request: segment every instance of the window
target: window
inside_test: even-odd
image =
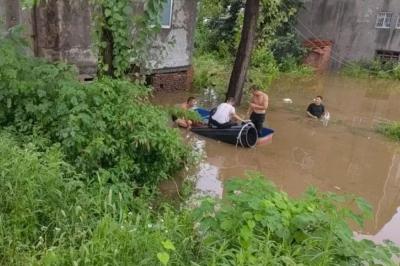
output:
[[[400,59],[400,52],[398,51],[376,50],[376,58],[380,60],[380,61],[385,63],[386,62],[398,62]]]
[[[396,27],[396,29],[400,29],[400,13],[397,18]]]
[[[173,7],[173,0],[167,0],[164,5],[161,16],[161,27],[163,28],[167,28],[167,29],[171,28],[172,19]]]
[[[391,28],[391,25],[393,14],[392,12],[381,12],[377,14],[376,24],[375,27],[377,28],[386,29]]]

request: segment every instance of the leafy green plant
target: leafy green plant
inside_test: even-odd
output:
[[[380,124],[379,124],[377,128],[378,132],[382,133],[384,135],[397,141],[400,141],[400,122],[385,122]]]
[[[200,55],[195,57],[193,62],[195,70],[194,73],[194,87],[197,89],[202,89],[211,87],[219,89],[223,92],[226,88],[228,83],[230,72],[229,74],[230,68],[228,62],[225,61],[212,54],[206,55]]]
[[[19,44],[18,40],[10,37],[0,41],[0,104],[0,124],[4,127],[10,127],[20,135],[36,135],[46,138],[52,143],[59,143],[69,162],[81,170],[91,174],[102,168],[113,172],[116,177],[143,183],[148,182],[154,183],[171,175],[184,166],[188,152],[177,131],[168,127],[168,114],[158,108],[148,104],[149,89],[141,85],[132,84],[128,81],[103,79],[84,85],[75,80],[75,72],[66,64],[51,64],[39,59],[31,58],[24,54],[24,47]]]
[[[399,249],[390,243],[384,246],[380,246],[366,240],[358,241],[353,238],[353,233],[347,223],[350,219],[362,227],[364,219],[371,216],[371,208],[363,199],[347,196],[340,196],[329,193],[320,193],[311,188],[302,198],[294,200],[289,198],[286,194],[278,191],[272,184],[265,182],[262,176],[253,174],[252,178],[245,180],[241,179],[231,180],[225,184],[226,194],[225,199],[219,202],[212,199],[203,201],[202,206],[196,211],[197,219],[201,219],[201,231],[205,236],[204,242],[208,244],[210,248],[216,251],[209,260],[216,264],[243,265],[263,265],[267,262],[272,265],[395,265],[391,258],[395,254],[399,255]],[[356,205],[358,210],[352,211],[343,206]]]
[[[57,145],[40,152],[34,142],[25,144],[13,140],[10,133],[1,132],[0,137],[0,201],[0,265],[160,265],[263,265],[267,264],[286,265],[396,265],[390,258],[399,253],[399,249],[389,243],[383,246],[376,245],[369,241],[357,241],[352,238],[352,233],[345,221],[349,218],[361,224],[371,209],[365,202],[358,198],[337,196],[310,190],[303,198],[292,200],[258,175],[252,175],[249,180],[238,179],[227,182],[225,198],[221,201],[214,199],[201,199],[201,206],[194,210],[186,208],[175,208],[162,201],[154,194],[142,192],[138,198],[133,196],[131,184],[120,179],[110,183],[113,173],[102,170],[97,172],[96,179],[85,178],[63,159],[62,151]],[[344,208],[349,200],[360,207],[361,212],[352,212]]]
[[[255,49],[253,53],[252,58],[251,65],[248,78],[251,84],[257,85],[261,88],[267,88],[271,85],[272,81],[276,79],[279,75],[279,69],[275,60],[272,54],[264,47],[260,47]]]
[[[13,140],[9,133],[2,132],[0,140],[0,182],[0,260],[0,265],[128,265],[158,265],[157,252],[164,252],[168,254],[170,262],[182,265],[190,264],[194,249],[192,221],[185,210],[179,213],[163,202],[158,203],[159,209],[154,209],[155,195],[148,193],[143,189],[139,197],[133,197],[131,183],[118,180],[109,183],[112,173],[102,170],[96,173],[97,178],[92,180],[77,173],[73,167],[65,162],[61,151],[57,146],[49,147],[45,152],[38,151],[35,143],[22,144]]]
[[[185,110],[181,108],[177,107],[169,107],[165,109],[170,115],[172,117],[182,118],[188,120],[190,120],[194,122],[202,122],[203,119],[201,117],[198,113],[192,110]]]
[[[370,78],[370,77],[382,79],[387,79],[400,80],[400,64],[396,62],[385,62],[378,60],[373,60],[371,61],[367,61],[353,62],[348,64],[343,68],[342,73],[348,76],[358,78]]]

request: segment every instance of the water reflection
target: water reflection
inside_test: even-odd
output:
[[[200,194],[212,196],[216,197],[221,198],[223,193],[223,186],[222,182],[218,179],[219,175],[219,168],[210,164],[206,163],[201,163],[199,169],[200,167],[200,169],[197,175],[196,185],[196,189]]]
[[[363,234],[378,241],[388,238],[400,245],[400,216],[398,208],[400,204],[400,149],[399,145],[377,134],[374,128],[381,120],[399,120],[400,84],[396,82],[365,80],[355,80],[334,76],[301,82],[287,79],[276,82],[270,92],[270,109],[267,116],[268,125],[276,131],[273,141],[270,145],[251,149],[238,149],[230,145],[200,138],[203,142],[202,148],[207,155],[199,173],[199,188],[204,187],[208,190],[215,188],[218,195],[222,190],[221,181],[237,176],[243,176],[247,170],[260,171],[280,188],[293,196],[298,196],[311,185],[315,186],[324,191],[355,194],[364,198],[374,206],[375,218],[368,222]],[[318,94],[324,95],[325,103],[331,115],[331,120],[327,128],[318,122],[307,119],[304,114],[309,101]],[[157,103],[170,104],[185,100],[189,93],[162,95],[156,98]],[[203,97],[199,95],[201,103],[208,107],[213,104],[216,94],[208,89],[207,93],[212,96]],[[287,105],[283,99],[290,98],[293,102]],[[238,111],[244,112],[246,107],[244,103],[243,109]],[[207,180],[212,176],[212,181]]]

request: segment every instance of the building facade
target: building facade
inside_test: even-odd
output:
[[[31,10],[22,10],[19,0],[0,0],[0,14],[3,19],[2,26],[4,30],[17,24],[25,24],[27,31],[27,35],[31,38],[33,51],[36,56],[47,58],[54,61],[65,61],[78,67],[81,76],[90,79],[96,75],[97,69],[97,56],[94,51],[91,24],[91,9],[87,1],[51,0]],[[187,89],[191,86],[193,77],[192,72],[192,59],[194,32],[196,20],[197,0],[167,0],[161,18],[162,28],[150,49],[152,70],[150,79],[155,89],[172,90]],[[143,9],[143,1],[132,0],[135,10]]]
[[[337,69],[349,62],[356,61],[365,61],[372,60],[377,57],[386,60],[399,60],[400,52],[400,0],[304,0],[304,8],[300,13],[298,17],[297,31],[299,36],[303,41],[312,40],[332,42],[332,49],[330,59],[330,68]]]

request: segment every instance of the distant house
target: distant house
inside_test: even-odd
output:
[[[22,11],[18,0],[0,0],[0,14],[4,19],[3,27],[9,27],[19,23],[25,24],[29,34],[32,38],[32,46],[35,55],[53,60],[62,60],[76,65],[82,75],[88,78],[93,77],[96,73],[96,56],[93,51],[91,25],[91,11],[87,1],[49,0],[46,5],[42,5],[30,11]],[[190,88],[192,81],[192,61],[193,43],[197,4],[197,0],[167,0],[162,15],[162,29],[152,47],[149,47],[153,58],[154,68],[150,79],[155,89],[173,90]],[[132,0],[136,7],[143,5],[143,0]],[[163,50],[163,56],[160,55]]]
[[[332,49],[330,59],[330,67],[336,69],[351,61],[370,60],[377,58],[384,60],[394,60],[399,61],[400,57],[400,0],[304,0],[305,8],[299,13],[297,28],[299,36],[302,40],[308,40],[328,42],[332,43]]]

